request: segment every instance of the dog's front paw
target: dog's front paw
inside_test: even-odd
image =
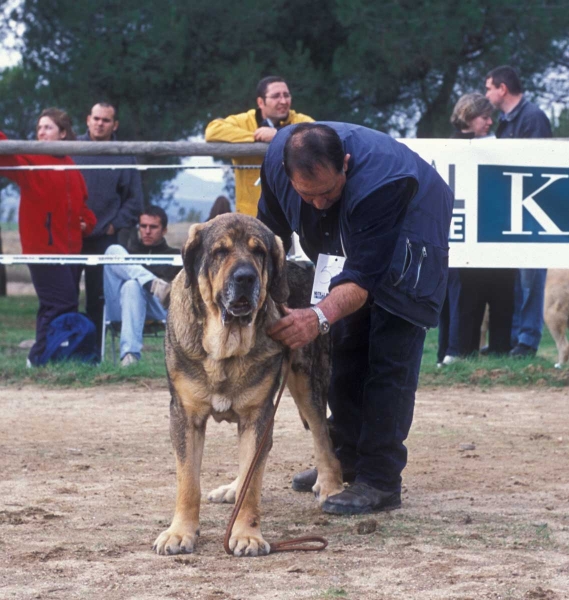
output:
[[[252,557],[268,555],[270,551],[270,546],[263,538],[259,531],[253,530],[254,531],[245,532],[238,534],[233,534],[230,539],[229,546],[235,556],[239,557],[244,556],[248,556]]]
[[[235,503],[237,487],[238,487],[238,480],[236,479],[230,484],[221,486],[209,492],[207,496],[208,500],[215,503]]]
[[[160,555],[169,555],[193,553],[197,546],[197,540],[199,536],[199,530],[188,527],[184,530],[180,528],[176,528],[172,525],[170,528],[161,533],[155,541],[152,547],[153,551]]]

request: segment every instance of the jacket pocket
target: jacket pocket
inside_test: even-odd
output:
[[[413,289],[415,296],[418,301],[434,301],[437,305],[443,300],[446,287],[446,283],[448,272],[448,249],[435,246],[428,244],[424,244],[421,250],[421,254],[416,271],[416,278]]]
[[[398,239],[389,269],[389,283],[400,292],[415,301],[420,302],[434,302],[438,304],[444,295],[447,270],[448,266],[448,249],[435,246],[421,240],[415,239],[407,233],[402,233]]]

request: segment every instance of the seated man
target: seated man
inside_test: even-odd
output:
[[[121,366],[127,366],[137,363],[140,359],[145,321],[149,319],[156,320],[164,320],[166,316],[165,302],[169,297],[170,284],[182,267],[171,265],[151,265],[147,266],[126,264],[117,264],[104,266],[104,285],[107,320],[121,322],[120,350]],[[167,230],[167,215],[161,207],[151,205],[139,216],[139,235],[130,238],[126,250],[120,245],[110,245],[105,254],[160,254],[171,255],[180,254],[179,250],[168,246],[164,236]]]

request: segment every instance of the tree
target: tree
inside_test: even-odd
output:
[[[517,0],[507,0],[497,3],[487,0],[448,0],[375,2],[371,0],[337,0],[337,14],[350,33],[343,51],[336,54],[335,66],[344,83],[344,90],[359,121],[374,127],[408,128],[408,116],[416,115],[418,137],[448,136],[448,118],[458,94],[483,89],[485,74],[494,66],[510,64],[518,68],[529,89],[535,89],[534,76],[554,61],[561,52],[557,40],[565,38],[569,19],[569,11],[557,1],[531,0],[521,3]]]
[[[182,139],[202,131],[208,120],[254,107],[256,82],[267,74],[280,74],[289,79],[295,108],[318,119],[345,120],[407,134],[415,130],[422,136],[448,135],[448,117],[458,94],[483,88],[485,74],[491,67],[508,62],[517,67],[531,92],[541,83],[535,76],[562,59],[569,12],[559,0],[504,0],[500,4],[485,0],[428,0],[276,0],[272,3],[244,0],[237,7],[224,0],[171,0],[159,4],[152,0],[80,0],[23,0],[12,13],[13,21],[23,28],[23,70],[45,86],[50,103],[67,108],[80,123],[95,100],[108,99],[119,107],[121,139]],[[159,195],[165,175],[145,175],[151,197]],[[0,0],[0,8],[9,4]]]

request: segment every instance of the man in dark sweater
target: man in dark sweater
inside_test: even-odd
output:
[[[121,321],[120,355],[122,367],[139,362],[141,354],[144,324],[147,319],[162,320],[166,318],[165,304],[168,300],[171,282],[182,267],[170,265],[151,265],[147,266],[128,264],[117,264],[104,266],[104,286],[107,316],[108,321]],[[118,255],[123,254],[145,254],[178,255],[180,251],[168,245],[164,236],[167,230],[167,215],[161,207],[151,205],[139,216],[139,236],[131,236],[127,244],[128,252],[122,245],[114,244],[107,249],[106,254]]]
[[[500,139],[535,138],[551,138],[552,134],[549,120],[543,111],[524,97],[521,82],[515,70],[509,66],[501,66],[490,71],[486,78],[486,98],[502,112],[496,132],[496,137]],[[521,358],[535,355],[540,342],[543,328],[544,293],[547,269],[523,268],[518,270],[515,286],[515,306],[512,324],[512,349],[509,356]]]
[[[91,255],[103,254],[111,244],[126,244],[130,230],[136,226],[138,218],[143,208],[142,184],[139,172],[135,169],[117,169],[86,169],[81,171],[86,182],[88,193],[88,206],[97,216],[97,224],[94,230],[83,242],[82,254]],[[76,139],[86,141],[114,141],[119,124],[115,107],[107,103],[99,103],[94,105],[87,119],[87,132]],[[99,343],[102,338],[102,324],[104,304],[103,277],[103,267],[99,265],[85,267],[86,313],[96,325]],[[77,165],[130,165],[137,164],[135,158],[131,156],[92,155],[71,157]]]

